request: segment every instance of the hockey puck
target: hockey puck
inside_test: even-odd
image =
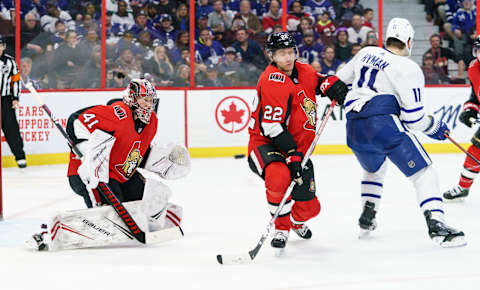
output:
[[[216,257],[219,264],[223,264],[223,262],[222,255],[217,255],[217,257]]]
[[[233,158],[237,159],[241,159],[247,156],[244,154],[237,154],[233,156],[235,157]]]

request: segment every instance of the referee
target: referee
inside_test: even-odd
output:
[[[4,53],[6,46],[6,42],[4,37],[0,35],[0,86],[1,108],[1,113],[2,131],[3,131],[7,142],[11,150],[14,155],[19,168],[24,168],[27,166],[25,158],[25,154],[23,148],[23,142],[20,135],[19,127],[15,111],[18,107],[20,90],[20,74],[14,58]]]

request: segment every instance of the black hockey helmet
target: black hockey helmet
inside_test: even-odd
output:
[[[277,33],[272,33],[268,35],[265,45],[265,49],[271,58],[272,57],[275,50],[279,49],[290,48],[295,48],[296,50],[296,42],[292,35],[287,32],[275,32]]]
[[[472,53],[475,58],[477,57],[477,49],[480,49],[480,34],[476,36],[473,42]]]

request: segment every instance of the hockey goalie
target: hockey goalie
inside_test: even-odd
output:
[[[172,192],[163,180],[183,178],[190,172],[190,159],[187,149],[182,145],[171,143],[162,146],[155,137],[157,129],[157,119],[154,108],[158,99],[155,88],[146,79],[133,79],[124,93],[123,100],[106,106],[102,105],[84,108],[72,114],[67,121],[67,133],[83,156],[81,158],[71,151],[68,169],[68,180],[73,191],[82,197],[88,209],[68,211],[60,213],[50,219],[48,226],[42,225],[43,231],[39,234],[35,234],[29,244],[40,250],[55,250],[138,244],[124,221],[99,191],[101,184],[106,184],[122,203],[140,229],[154,239],[145,242],[159,242],[180,238],[183,234],[181,227],[182,207],[168,202]]]

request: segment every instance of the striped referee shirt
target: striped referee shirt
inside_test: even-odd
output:
[[[18,100],[20,92],[20,75],[15,59],[11,56],[4,53],[0,57],[0,97],[10,97],[13,99]]]

